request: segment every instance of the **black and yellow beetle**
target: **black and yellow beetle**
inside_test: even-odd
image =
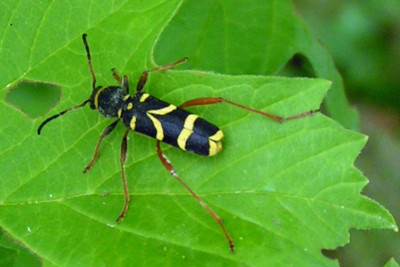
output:
[[[208,97],[189,100],[178,106],[165,102],[142,91],[149,73],[171,69],[180,64],[186,62],[186,57],[172,64],[144,71],[137,84],[136,91],[132,97],[129,93],[129,85],[127,76],[121,77],[112,69],[113,76],[122,86],[96,86],[96,79],[91,60],[90,50],[86,38],[86,33],[82,37],[86,51],[90,70],[92,77],[92,92],[90,97],[81,104],[63,111],[47,119],[39,125],[37,132],[40,136],[42,128],[50,121],[66,113],[89,104],[91,109],[97,109],[104,117],[118,118],[103,131],[97,144],[92,160],[84,169],[84,173],[90,169],[97,159],[100,145],[103,139],[114,130],[120,119],[127,128],[122,140],[120,161],[125,201],[122,211],[118,217],[117,222],[121,221],[126,216],[130,198],[127,185],[124,166],[127,150],[127,136],[130,130],[135,131],[156,139],[157,154],[163,165],[174,178],[178,180],[213,218],[223,230],[232,252],[234,251],[234,242],[219,216],[178,176],[176,171],[168,159],[162,152],[160,146],[161,141],[186,151],[205,156],[214,156],[222,149],[221,140],[224,134],[217,126],[183,109],[192,106],[216,104],[223,102],[262,115],[278,122],[299,118],[310,115],[317,111],[311,111],[288,117],[282,117],[260,111],[228,100],[221,97]]]

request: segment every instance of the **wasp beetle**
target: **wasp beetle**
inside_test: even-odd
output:
[[[97,143],[92,159],[83,172],[88,172],[97,160],[100,146],[103,139],[114,130],[119,121],[123,122],[127,129],[122,139],[120,161],[125,202],[116,222],[123,220],[127,213],[130,197],[128,190],[124,166],[127,152],[127,136],[130,131],[135,131],[156,139],[156,146],[157,154],[162,164],[168,171],[198,202],[214,219],[220,226],[229,244],[230,250],[234,252],[234,243],[228,231],[219,216],[183,181],[178,175],[171,163],[163,153],[160,146],[161,141],[169,144],[182,150],[205,156],[214,156],[222,150],[221,140],[224,134],[218,127],[195,114],[189,112],[184,109],[191,106],[208,105],[224,103],[258,114],[278,122],[282,122],[310,115],[318,111],[310,111],[288,117],[281,117],[248,107],[231,101],[221,97],[206,97],[189,100],[178,106],[163,101],[142,91],[149,73],[171,69],[180,64],[186,62],[186,57],[172,64],[150,69],[143,72],[136,86],[136,91],[133,95],[129,95],[129,85],[127,76],[120,77],[114,69],[112,69],[113,77],[121,84],[117,86],[96,86],[96,78],[91,59],[91,56],[85,33],[82,37],[87,56],[88,63],[92,78],[92,92],[89,99],[78,105],[65,110],[43,121],[38,128],[37,132],[40,136],[42,129],[47,123],[64,114],[89,104],[91,109],[97,110],[104,116],[110,118],[116,118],[102,133]]]

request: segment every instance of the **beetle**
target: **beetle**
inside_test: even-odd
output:
[[[191,106],[208,105],[224,103],[258,114],[281,123],[285,121],[308,116],[319,110],[314,110],[287,117],[278,116],[248,107],[221,97],[206,97],[189,100],[178,106],[163,101],[142,91],[146,83],[149,73],[168,70],[187,61],[187,58],[183,58],[172,64],[158,67],[144,71],[140,77],[136,87],[136,91],[133,95],[129,95],[129,83],[126,74],[121,78],[113,67],[112,75],[121,85],[101,86],[96,86],[96,79],[86,34],[82,34],[82,38],[86,53],[89,67],[92,78],[92,92],[89,98],[80,104],[70,108],[50,117],[41,123],[37,131],[39,136],[43,128],[47,123],[69,112],[89,104],[91,109],[98,110],[100,114],[108,118],[115,118],[117,119],[104,129],[98,141],[91,161],[84,169],[84,173],[90,170],[98,158],[99,150],[102,140],[114,130],[117,124],[121,121],[127,128],[122,138],[120,160],[121,172],[124,194],[124,204],[121,212],[116,221],[119,222],[125,218],[128,210],[130,198],[128,190],[124,165],[127,153],[127,136],[130,131],[135,131],[156,139],[156,148],[158,157],[165,168],[197,201],[213,218],[220,226],[229,244],[230,250],[234,252],[234,243],[222,220],[178,175],[174,167],[162,151],[159,142],[167,143],[182,150],[205,156],[213,156],[219,153],[222,148],[221,141],[224,133],[214,124],[184,109]]]

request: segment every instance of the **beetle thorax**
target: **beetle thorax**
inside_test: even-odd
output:
[[[118,111],[123,107],[124,103],[123,99],[126,94],[122,88],[117,86],[111,86],[105,87],[100,89],[97,93],[94,100],[96,107],[103,116],[108,117],[118,117]]]

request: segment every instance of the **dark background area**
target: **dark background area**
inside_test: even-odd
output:
[[[399,224],[400,220],[400,162],[400,95],[399,91],[400,81],[400,1],[392,0],[374,1],[370,0],[358,1],[330,0],[313,1],[309,0],[294,1],[297,11],[304,19],[320,41],[330,52],[343,78],[348,98],[352,105],[358,109],[361,121],[360,131],[369,136],[368,144],[363,150],[356,163],[357,167],[363,172],[370,181],[364,190],[364,194],[374,199],[389,209]],[[367,231],[351,230],[351,243],[337,250],[328,252],[330,256],[339,259],[341,266],[382,266],[392,257],[400,262],[400,234],[387,230],[375,230]]]

